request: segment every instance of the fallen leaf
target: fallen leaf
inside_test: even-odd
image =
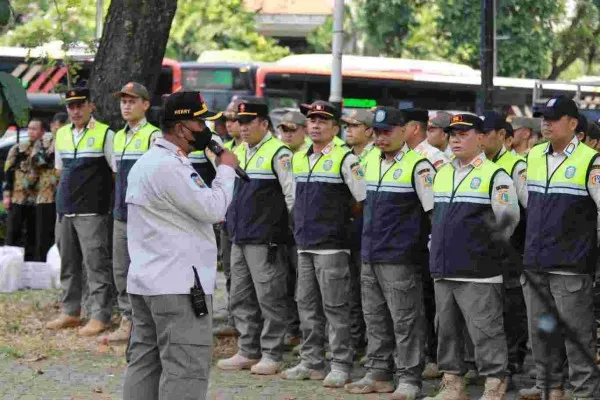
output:
[[[36,369],[36,374],[40,375],[44,374],[44,371],[40,369]]]
[[[95,393],[103,393],[103,392],[102,388],[98,387],[95,387],[91,390]]]
[[[44,360],[45,360],[48,358],[44,355],[39,355],[35,357],[30,359],[25,360],[25,362],[38,362]]]

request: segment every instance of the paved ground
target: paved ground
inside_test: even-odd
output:
[[[73,331],[56,333],[46,331],[43,326],[58,310],[59,293],[55,291],[28,291],[0,295],[0,399],[121,399],[122,378],[125,367],[124,346],[104,346],[96,344],[95,340],[78,338]],[[288,400],[299,399],[387,399],[388,395],[349,395],[342,391],[323,388],[320,382],[311,381],[295,383],[283,380],[277,377],[255,377],[246,372],[222,372],[213,367],[211,375],[209,399],[283,399]],[[215,304],[215,316],[217,325],[222,320],[226,304],[223,291],[223,278],[220,273]],[[235,353],[235,343],[232,339],[215,341],[214,359],[223,358]],[[483,390],[481,384],[469,387],[470,398],[478,399]],[[438,382],[431,381],[424,384],[424,395],[434,394]],[[530,386],[532,382],[523,376],[518,376],[515,383],[519,387]],[[288,352],[284,361],[287,367],[293,365],[298,361]],[[353,376],[359,378],[365,371],[356,364]],[[515,391],[509,394],[508,399],[516,399]]]

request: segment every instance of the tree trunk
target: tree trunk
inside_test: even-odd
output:
[[[113,93],[119,91],[123,85],[130,81],[134,81],[144,84],[152,94],[157,84],[173,18],[177,7],[177,0],[112,0],[108,12],[92,70],[89,86],[97,109],[95,115],[97,119],[108,124],[114,129],[120,128],[123,124],[120,113],[119,102],[113,97]]]

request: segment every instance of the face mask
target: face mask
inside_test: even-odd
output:
[[[196,131],[192,130],[186,126],[184,127],[189,130],[193,134],[194,140],[188,142],[189,145],[193,147],[197,151],[204,151],[210,142],[212,138],[212,134],[211,130],[207,127],[200,131]]]

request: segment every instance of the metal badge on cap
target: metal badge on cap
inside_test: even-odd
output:
[[[377,110],[375,114],[375,121],[379,123],[385,120],[386,116],[386,111],[382,109],[378,110]]]

